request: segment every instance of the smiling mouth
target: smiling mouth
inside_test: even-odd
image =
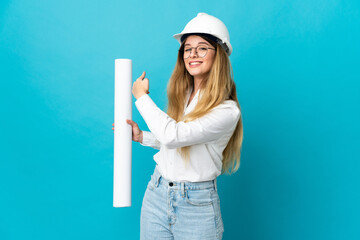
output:
[[[203,62],[190,62],[189,65],[192,66],[197,66],[201,64]]]

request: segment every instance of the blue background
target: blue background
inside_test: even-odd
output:
[[[240,170],[233,176],[219,176],[218,182],[223,218],[225,226],[224,239],[360,239],[360,178],[359,174],[360,114],[360,2],[335,0],[211,1],[49,1],[1,0],[0,5],[0,201],[0,239],[138,239],[141,201],[155,164],[151,157],[158,151],[133,142],[133,200],[131,208],[113,208],[113,133],[112,129],[114,101],[114,58],[132,58],[134,80],[145,70],[150,81],[150,95],[161,109],[166,106],[166,85],[174,66],[179,45],[172,35],[181,31],[187,22],[199,12],[206,12],[219,18],[228,26],[234,51],[231,56],[244,125],[244,140]],[[145,123],[133,104],[133,118],[143,130],[148,130]]]

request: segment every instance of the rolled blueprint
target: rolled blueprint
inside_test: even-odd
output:
[[[113,203],[113,207],[131,207],[132,163],[132,126],[126,123],[126,119],[132,120],[132,61],[129,59],[115,59],[115,86],[114,121],[115,125],[114,130],[114,168]]]

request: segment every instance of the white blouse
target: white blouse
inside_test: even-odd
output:
[[[143,146],[149,146],[161,150],[153,156],[153,157],[162,176],[171,181],[183,181],[198,182],[212,180],[221,174],[222,164],[222,153],[225,148],[235,129],[241,113],[235,101],[231,100],[227,100],[214,108],[204,116],[189,122],[185,122],[181,121],[177,122],[156,106],[156,105],[147,93],[136,100],[135,104],[151,132],[147,131],[143,131]],[[188,106],[187,106],[192,89],[190,89],[187,95],[187,99],[184,112],[184,115],[192,111],[198,102],[200,89],[198,91]],[[189,164],[186,165],[180,154],[176,149],[185,146],[191,145],[189,155]]]

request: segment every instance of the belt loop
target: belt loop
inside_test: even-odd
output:
[[[159,181],[159,177],[157,175],[155,183],[155,187],[158,187]]]
[[[184,182],[181,182],[181,195],[184,199],[185,193]]]
[[[214,181],[215,190],[217,193],[217,178],[216,178],[212,181]]]
[[[158,187],[160,180],[161,175],[159,170],[158,169],[158,165],[156,165],[155,168],[154,176],[155,180],[155,185],[154,183],[155,187]]]
[[[157,171],[157,174],[155,174],[156,178],[155,185],[155,187],[159,187],[158,186],[160,182],[160,178],[162,177],[160,173]]]

